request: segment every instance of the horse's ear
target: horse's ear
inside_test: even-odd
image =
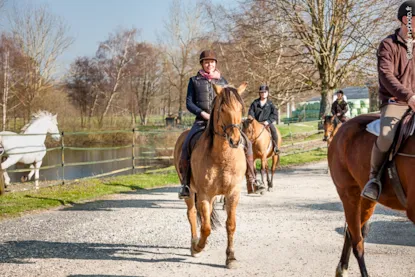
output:
[[[238,88],[237,91],[240,96],[245,90],[248,84],[247,82],[243,82]]]
[[[247,120],[252,121],[253,121],[254,118],[250,115],[248,115]]]
[[[334,122],[336,117],[334,116],[332,116],[331,120],[332,124]]]
[[[224,87],[219,85],[213,84],[213,87],[216,94],[219,95],[223,92]]]

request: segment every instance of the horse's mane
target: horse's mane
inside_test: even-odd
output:
[[[210,117],[208,124],[207,131],[209,142],[209,147],[213,147],[213,138],[215,134],[214,129],[214,125],[215,115],[214,111],[217,104],[221,106],[224,104],[228,106],[231,106],[233,101],[236,99],[242,106],[242,112],[245,113],[244,102],[243,100],[237,91],[237,89],[233,87],[228,85],[228,86],[224,87],[222,93],[214,98],[211,112]],[[216,102],[220,101],[220,103]]]
[[[35,121],[39,119],[47,116],[52,117],[54,116],[49,112],[47,111],[38,111],[32,115],[31,120],[25,125],[21,128],[22,133],[23,132],[26,131],[28,127],[34,123]]]

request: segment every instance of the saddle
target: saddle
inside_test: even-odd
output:
[[[401,147],[406,141],[409,137],[413,135],[415,130],[415,124],[414,113],[410,108],[403,116],[399,123],[398,129],[396,133],[391,147],[388,153],[388,159],[384,162],[379,173],[379,176],[382,176],[385,168],[387,168],[388,176],[391,182],[396,195],[400,202],[405,208],[407,202],[405,193],[402,186],[397,170],[395,160],[395,155],[404,155],[398,152]],[[379,136],[380,130],[380,118],[367,125],[366,130],[374,135]]]

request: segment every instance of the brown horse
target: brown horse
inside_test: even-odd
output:
[[[243,101],[240,95],[245,89],[248,84],[244,83],[238,88],[214,86],[216,95],[207,129],[203,133],[192,151],[191,160],[192,175],[190,185],[191,197],[185,200],[188,208],[187,214],[191,229],[191,253],[193,257],[205,248],[207,239],[211,232],[211,217],[213,210],[213,203],[217,195],[225,195],[227,218],[226,224],[228,243],[226,251],[226,264],[228,268],[236,267],[236,260],[234,252],[233,239],[236,226],[236,208],[240,195],[240,185],[246,171],[246,160],[242,143],[241,126],[244,107]],[[174,152],[174,158],[175,166],[180,178],[179,164],[182,146],[188,131],[185,131],[177,140]],[[201,220],[200,238],[198,240],[196,214],[200,212]]]
[[[344,123],[337,133],[329,147],[328,152],[328,162],[332,178],[343,205],[348,226],[346,234],[341,258],[336,271],[336,276],[346,276],[351,249],[357,259],[362,277],[368,275],[364,259],[364,240],[366,228],[366,224],[372,215],[376,206],[376,202],[365,199],[360,196],[363,187],[368,180],[369,176],[371,149],[377,137],[366,131],[366,125],[380,116],[372,114],[358,116]],[[393,209],[402,210],[406,210],[407,215],[410,220],[415,223],[415,180],[413,177],[413,158],[398,155],[395,160],[404,191],[407,197],[407,207],[402,206],[395,194],[389,179],[385,173],[382,179],[383,188],[379,201],[382,204]],[[415,155],[415,137],[411,136],[400,150],[400,152]]]
[[[266,178],[268,185],[268,191],[272,191],[273,185],[273,177],[277,166],[279,161],[279,155],[275,154],[270,131],[262,124],[250,116],[243,122],[243,131],[247,136],[252,143],[253,150],[254,160],[261,159],[261,174],[262,182],[266,183],[265,182]],[[267,158],[272,158],[271,175],[270,179]],[[277,130],[278,138],[278,148],[280,148],[282,142],[281,135],[278,129]],[[247,185],[248,194],[253,192],[253,188]]]
[[[339,128],[342,124],[343,123],[334,116],[332,116],[328,115],[323,117],[323,121],[324,135],[323,141],[325,141],[327,142],[327,146],[329,146],[334,136],[337,132]]]

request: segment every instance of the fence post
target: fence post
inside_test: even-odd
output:
[[[133,131],[132,146],[132,174],[134,174],[135,168],[135,133],[136,131],[134,127],[132,130]]]
[[[61,134],[61,157],[62,173],[62,185],[66,184],[65,183],[65,171],[64,166],[65,162],[64,155],[64,131],[62,131]]]

